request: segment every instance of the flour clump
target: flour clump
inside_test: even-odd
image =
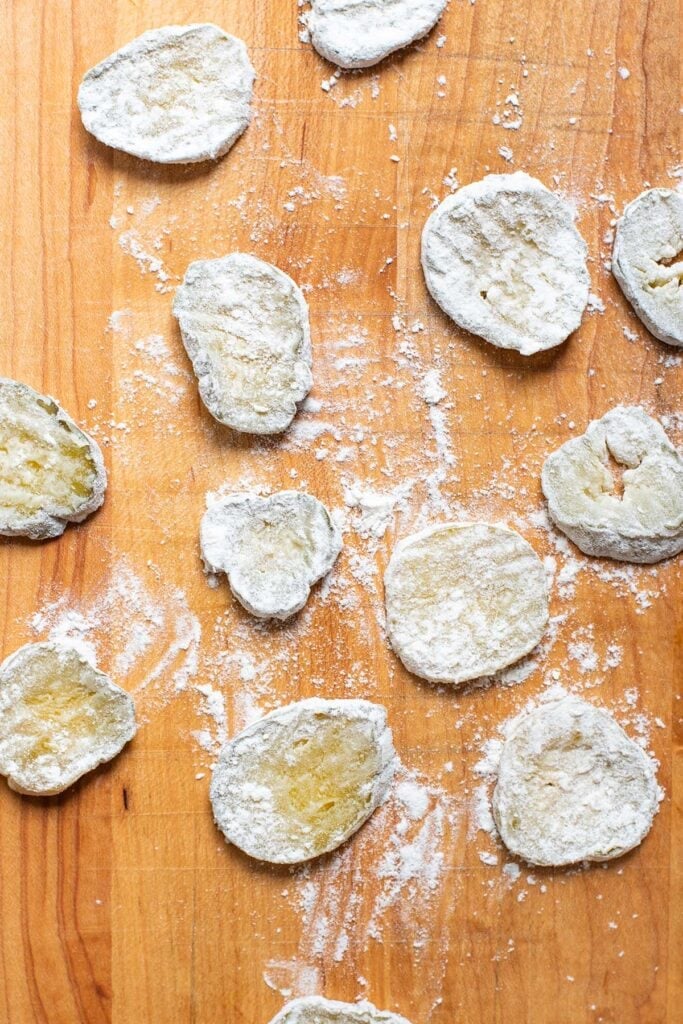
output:
[[[622,217],[617,223],[613,253],[612,270],[623,292],[633,307],[636,314],[654,336],[671,345],[683,347],[683,193],[674,189],[659,188],[646,191],[626,206]]]
[[[85,128],[104,144],[143,159],[165,164],[184,164],[218,158],[227,152],[250,123],[254,73],[244,43],[212,24],[195,24],[184,26],[168,26],[146,32],[112,54],[85,74],[78,93],[78,103]]]
[[[427,286],[436,303],[462,328],[501,348],[514,349],[526,356],[557,346],[579,327],[589,294],[586,245],[574,226],[572,207],[537,180],[522,172],[512,174],[489,175],[446,198],[427,220],[422,237],[422,263]]]
[[[86,773],[116,756],[136,732],[134,704],[132,698],[92,665],[73,646],[48,642],[25,645],[5,660],[0,667],[0,774],[7,776],[9,787],[23,794],[46,796],[62,792]]]
[[[227,840],[251,856],[270,863],[290,864],[302,862],[336,849],[357,831],[386,797],[394,772],[394,749],[384,707],[361,700],[325,700],[314,698],[280,708],[253,724],[224,746],[213,774],[210,795],[215,821]]]
[[[653,563],[672,556],[683,550],[683,459],[671,443],[660,424],[638,407],[618,406],[591,423],[583,435],[569,440],[547,458],[542,471],[542,485],[551,519],[585,554],[638,563]]]
[[[408,670],[431,681],[458,684],[498,672],[530,652],[541,639],[548,620],[548,593],[544,567],[534,550],[520,535],[505,527],[483,523],[451,523],[430,528],[400,541],[393,553],[384,578],[388,633],[392,647]]]
[[[313,585],[330,571],[342,547],[341,536],[325,506],[313,496],[297,491],[282,491],[267,497],[247,493],[233,494],[211,505],[203,516],[200,529],[201,552],[208,572],[227,574],[232,591],[247,611],[260,618],[287,619],[304,607]]]
[[[25,536],[37,541],[60,536],[69,522],[80,522],[102,505],[106,486],[106,474],[101,452],[95,440],[79,428],[55,400],[17,381],[0,378],[0,536]]]
[[[447,0],[311,0],[311,10],[306,18],[313,45],[322,56],[341,67],[349,69],[367,67],[377,63],[390,54],[425,36],[439,20],[447,4]]]
[[[503,842],[511,852],[536,866],[562,866],[584,861],[601,861],[617,858],[638,845],[650,829],[658,808],[659,792],[653,765],[640,746],[628,737],[609,713],[573,696],[567,696],[523,714],[513,722],[502,750],[496,787],[493,796],[493,814]]]
[[[281,433],[288,427],[312,385],[310,332],[308,308],[301,291],[291,278],[277,268],[251,255],[234,253],[224,258],[196,261],[190,265],[175,297],[173,311],[179,322],[183,342],[194,368],[202,400],[209,411],[218,421],[238,431],[257,434]]]

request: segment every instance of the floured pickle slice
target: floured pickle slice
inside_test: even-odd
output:
[[[40,394],[24,384],[13,380],[0,378],[0,534],[6,536],[25,536],[37,540],[61,536],[68,522],[80,522],[103,504],[107,476],[97,442],[78,427],[53,398]]]
[[[405,1017],[389,1012],[379,1010],[366,1000],[354,1004],[330,1000],[319,996],[310,996],[296,999],[286,1004],[269,1024],[409,1024]]]
[[[376,64],[390,54],[425,36],[440,19],[448,0],[311,0],[311,10],[307,19],[313,45],[322,56],[343,68],[362,68]]]
[[[660,424],[638,407],[619,407],[590,423],[584,435],[569,440],[547,458],[542,470],[542,486],[552,521],[587,555],[640,563],[654,563],[683,551],[683,460],[668,438]]]
[[[288,619],[306,604],[312,585],[330,571],[341,549],[341,537],[325,506],[314,497],[300,492],[284,491],[267,497],[251,494],[233,494],[210,506],[203,516],[200,529],[201,552],[207,571],[227,574],[231,589],[242,605],[252,614],[260,618]]]
[[[272,863],[299,863],[336,849],[360,828],[386,796],[394,772],[394,750],[384,707],[360,700],[323,700],[314,698],[283,707],[257,721],[224,746],[212,778],[210,794],[215,821],[227,839],[250,856]]]
[[[495,673],[529,653],[541,639],[548,619],[548,595],[544,566],[529,544],[511,529],[484,523],[451,523],[427,529],[400,542],[393,553],[385,575],[385,593],[388,635],[392,646],[408,670],[431,681],[457,684]]]
[[[654,336],[671,345],[683,347],[683,194],[675,189],[658,188],[646,191],[626,206],[622,217],[617,223],[613,253],[612,268],[614,275],[636,314]]]
[[[132,698],[92,665],[73,647],[50,642],[26,645],[15,652],[0,666],[0,774],[7,776],[9,786],[18,792],[31,795],[53,795],[66,789],[84,774],[114,757],[133,736],[136,730],[134,706]]]
[[[539,866],[562,866],[584,861],[601,861],[617,858],[638,845],[649,831],[658,808],[659,793],[654,766],[641,747],[627,736],[610,713],[571,695],[538,707],[514,720],[503,747],[493,799],[493,813],[502,840],[512,853]]]
[[[183,342],[194,368],[203,402],[216,419],[238,431],[257,434],[280,433],[288,427],[312,384],[310,334],[308,308],[302,293],[293,280],[277,268],[250,255],[234,253],[221,259],[196,261],[190,265],[175,297],[173,311],[179,322]]]
[[[590,294],[586,244],[576,229],[571,205],[524,172],[488,176],[448,196],[426,221],[422,238],[422,263],[427,286],[436,303],[462,328],[501,348],[517,350],[525,356],[557,346],[579,327]]]
[[[250,123],[254,73],[244,43],[211,23],[168,27],[147,31],[86,72],[78,93],[78,103],[85,128],[104,144],[143,159],[166,164],[192,163],[220,157],[229,150]]]

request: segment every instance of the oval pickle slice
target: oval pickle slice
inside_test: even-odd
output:
[[[60,536],[69,522],[80,522],[102,505],[106,486],[106,474],[101,452],[95,440],[78,427],[54,398],[39,393],[21,382],[0,378],[0,534],[6,536],[25,536],[37,541]]]
[[[179,323],[183,343],[192,362],[202,401],[215,419],[237,431],[262,435],[280,433],[288,427],[312,385],[310,332],[308,308],[302,292],[291,278],[276,267],[248,254],[233,253],[223,258],[196,261],[189,266],[174,299],[173,312]]]
[[[7,776],[9,787],[23,794],[47,796],[60,793],[97,766],[114,758],[136,732],[134,703],[131,697],[91,664],[73,646],[47,642],[24,645],[0,665],[0,774]]]
[[[215,820],[225,838],[250,856],[270,863],[291,864],[303,862],[336,849],[360,828],[386,796],[394,772],[394,749],[384,707],[363,700],[324,700],[313,698],[280,708],[250,726],[224,746],[213,774],[210,795]]]
[[[659,792],[653,765],[641,747],[628,737],[608,711],[595,707],[572,695],[540,706],[516,719],[503,747],[493,799],[493,814],[502,839],[511,853],[539,866],[561,866],[586,861],[601,861],[616,858],[637,846],[649,831],[658,808]]]
[[[244,43],[212,24],[193,24],[184,26],[167,26],[144,33],[86,72],[78,92],[78,102],[84,127],[105,145],[143,159],[165,164],[184,164],[219,158],[228,151],[250,123],[254,72]]]

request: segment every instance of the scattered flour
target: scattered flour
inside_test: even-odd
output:
[[[428,783],[412,771],[402,768],[388,801],[363,828],[352,843],[321,862],[314,862],[294,872],[283,898],[298,909],[302,926],[297,962],[322,973],[326,966],[358,956],[369,942],[381,943],[398,929],[412,937],[411,956],[420,967],[421,981],[433,1000],[439,997],[446,962],[440,957],[434,958],[430,948],[433,942],[445,941],[450,913],[437,920],[434,913],[444,875],[455,878],[455,846],[460,827],[459,802],[443,790]],[[319,976],[310,974],[303,978],[286,968],[283,976],[286,985],[311,985]]]
[[[165,293],[172,291],[172,287],[169,283],[172,276],[157,252],[162,246],[160,237],[154,240],[151,245],[143,240],[136,230],[132,229],[119,234],[118,243],[123,252],[131,256],[137,262],[140,272],[144,275],[148,273],[156,277],[157,281],[155,288],[158,292]]]
[[[144,722],[156,708],[165,704],[186,688],[197,672],[201,632],[199,621],[189,608],[185,594],[181,589],[166,586],[160,589],[155,581],[145,582],[121,559],[114,568],[108,581],[91,596],[76,604],[67,592],[54,597],[29,619],[28,626],[36,638],[70,642],[92,661],[103,661],[103,654],[110,663],[114,680],[135,696],[138,720]]]
[[[441,380],[440,371],[434,368],[427,371],[423,377],[421,394],[425,402],[429,405],[436,405],[447,397],[447,391],[442,387]]]
[[[528,431],[517,430],[514,410],[498,424],[488,402],[493,378],[473,384],[474,354],[421,308],[407,309],[398,295],[401,264],[389,246],[378,255],[391,258],[381,279],[391,300],[387,316],[342,312],[332,306],[339,295],[348,306],[367,273],[364,259],[356,267],[350,257],[314,273],[309,259],[292,259],[283,266],[325,305],[314,330],[316,387],[290,431],[276,440],[257,440],[244,452],[232,449],[211,423],[200,425],[200,440],[231,456],[209,484],[218,495],[241,489],[268,493],[283,487],[281,452],[285,452],[292,488],[326,488],[345,532],[345,547],[337,568],[294,624],[276,628],[246,621],[231,605],[206,620],[200,650],[199,627],[182,592],[131,573],[127,587],[116,586],[130,569],[121,566],[92,601],[76,602],[61,594],[30,622],[35,635],[68,638],[111,664],[123,686],[130,675],[145,714],[171,700],[183,686],[195,711],[193,774],[205,775],[225,740],[278,705],[303,697],[302,684],[324,697],[332,680],[342,695],[380,699],[386,692],[374,666],[383,646],[382,571],[393,540],[438,521],[459,517],[509,520],[546,558],[554,603],[550,629],[535,652],[494,681],[495,688],[528,681],[528,687],[552,692],[559,681],[578,693],[598,685],[624,658],[625,637],[605,637],[579,619],[581,587],[597,586],[629,601],[640,615],[667,593],[668,570],[586,560],[549,522],[536,487],[543,453],[543,423],[537,417]],[[297,955],[263,963],[263,982],[286,998],[320,992],[330,966],[352,964],[366,949],[396,933],[414,936],[414,958],[431,998],[440,999],[451,915],[458,913],[458,882],[464,838],[495,899],[518,898],[521,880],[496,843],[489,797],[501,743],[494,720],[481,719],[474,691],[453,704],[453,714],[465,716],[480,753],[474,783],[463,793],[459,773],[447,774],[445,790],[404,769],[390,800],[345,848],[284,878],[280,899],[300,917],[301,933]],[[297,227],[297,214],[314,203],[326,231],[345,222],[359,187],[367,207],[391,227],[407,216],[362,170],[344,177],[325,174],[289,147],[276,113],[261,115],[278,138],[278,163],[287,215],[261,198],[259,182],[206,183],[206,208],[218,226],[227,216],[244,233],[245,245],[264,247]],[[176,431],[175,415],[193,407],[196,387],[173,334],[162,335],[143,309],[123,308],[111,313],[109,326],[124,373],[115,424],[159,424],[159,431]],[[172,221],[153,194],[129,213],[122,197],[112,217],[124,265],[130,258],[163,295],[178,281],[167,241]],[[465,401],[476,401],[482,434],[481,477],[489,483],[459,494],[456,459],[468,451],[460,414]],[[378,76],[335,75],[321,102],[351,107],[380,98]],[[653,725],[636,686],[626,690],[615,709],[620,721],[647,746]],[[306,651],[320,639],[315,619],[357,621],[353,664],[349,665],[348,634],[341,630],[326,637],[325,667],[317,667]],[[518,86],[501,91],[495,122],[511,131],[522,127],[523,105]],[[486,444],[498,429],[513,435],[516,459],[495,470]],[[422,192],[425,209],[459,188],[457,167]],[[101,422],[123,463],[128,458],[119,427]],[[518,711],[528,692],[518,686],[503,695]],[[683,413],[668,412],[665,427],[683,431]],[[599,185],[606,216],[617,216],[614,201]],[[396,396],[405,403],[411,431],[396,413]],[[641,345],[646,339],[626,326],[623,336]],[[512,147],[500,146],[499,157],[511,164]],[[660,368],[673,381],[679,362]],[[541,900],[548,887],[526,882]],[[200,473],[214,465],[199,455]],[[511,955],[503,940],[499,960]],[[447,904],[440,887],[449,878]],[[398,671],[388,653],[390,678]],[[480,457],[473,446],[466,462]],[[464,382],[478,397],[466,397]],[[390,143],[403,134],[394,127]]]

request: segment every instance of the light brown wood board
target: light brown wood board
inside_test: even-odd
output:
[[[363,995],[419,1024],[661,1024],[682,1019],[681,840],[680,561],[617,576],[617,567],[558,550],[552,534],[538,526],[540,466],[546,454],[617,402],[639,402],[666,421],[680,444],[681,358],[640,326],[607,270],[613,216],[647,184],[676,187],[680,154],[680,9],[674,1],[456,0],[427,40],[365,72],[328,82],[335,71],[300,40],[296,0],[73,0],[2,0],[0,373],[54,394],[103,443],[111,482],[103,511],[51,544],[1,543],[2,654],[84,615],[81,631],[136,699],[142,727],[122,756],[60,798],[33,801],[0,788],[0,1020],[15,1024],[267,1024],[290,990],[352,1000]],[[400,806],[395,800],[340,853],[301,871],[262,868],[227,845],[212,824],[207,791],[221,715],[203,713],[214,690],[223,696],[228,736],[259,711],[308,695],[364,696],[386,704],[404,769],[434,789],[427,817],[400,836]],[[667,795],[643,847],[611,865],[573,871],[503,870],[506,854],[475,828],[476,764],[500,725],[555,679],[613,710],[633,736],[644,727]],[[604,304],[561,349],[530,359],[501,352],[455,329],[428,297],[419,266],[419,234],[435,200],[486,173],[525,169],[572,199],[591,254],[592,291]],[[382,570],[397,537],[452,515],[508,521],[556,563],[550,641],[526,680],[455,692],[421,683],[400,667],[382,633]],[[282,267],[309,289],[317,401],[281,439],[260,442],[237,437],[214,424],[200,402],[170,309],[173,291],[190,260],[247,250]],[[74,100],[83,71],[145,29],[211,20],[246,40],[258,73],[254,123],[229,155],[215,165],[164,169],[109,151],[84,132]],[[197,530],[207,491],[248,486],[304,486],[347,516],[346,548],[329,586],[315,591],[304,614],[284,629],[256,627],[223,586],[208,588],[198,558]],[[407,488],[383,537],[363,536],[360,513],[344,503],[360,487],[387,494],[404,482]],[[388,853],[410,870],[406,847],[423,841],[420,878],[384,877]],[[447,396],[431,412],[420,391],[427,371],[437,369]]]

